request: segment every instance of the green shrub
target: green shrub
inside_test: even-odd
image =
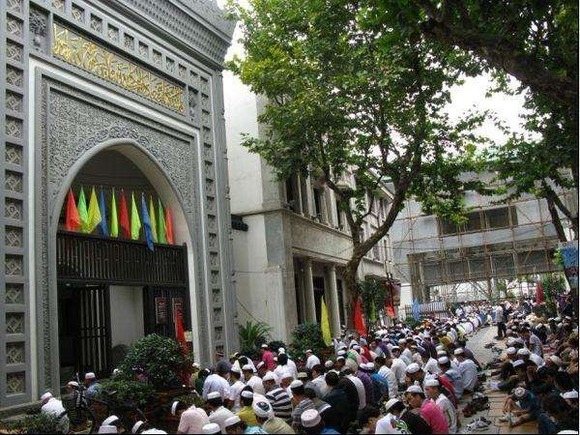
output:
[[[297,355],[301,355],[306,349],[312,349],[315,354],[320,354],[322,349],[327,348],[323,341],[321,329],[319,323],[310,322],[306,322],[296,326],[292,333],[292,347]]]
[[[239,325],[239,333],[240,349],[247,350],[254,348],[258,348],[268,340],[270,332],[273,328],[264,322],[260,322],[254,323],[248,320],[245,325]]]
[[[119,375],[101,382],[101,390],[100,399],[104,401],[107,397],[106,392],[117,391],[113,399],[121,402],[126,401],[134,403],[138,406],[141,407],[145,406],[155,392],[153,386],[146,383],[130,379],[120,374]]]
[[[64,433],[63,430],[60,419],[56,415],[41,413],[29,415],[23,419],[5,424],[7,429],[16,433],[43,434]]]
[[[143,370],[147,378],[147,382],[154,388],[158,390],[169,389],[177,387],[182,385],[182,375],[191,371],[191,359],[185,355],[179,343],[172,338],[161,336],[157,334],[152,334],[138,340],[132,345],[123,361],[119,367],[121,372],[118,376],[122,379],[128,380],[132,379],[135,367]]]

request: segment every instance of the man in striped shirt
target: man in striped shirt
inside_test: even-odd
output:
[[[275,416],[286,421],[290,421],[292,410],[292,405],[290,396],[285,389],[279,386],[276,382],[275,375],[271,372],[267,372],[262,381],[266,393],[266,397],[272,406]]]

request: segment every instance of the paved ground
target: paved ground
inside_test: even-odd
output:
[[[497,419],[503,415],[502,409],[504,401],[507,396],[505,392],[489,391],[483,392],[489,397],[490,409],[479,412],[470,417],[464,417],[461,411],[469,400],[461,399],[458,411],[460,416],[461,424],[460,433],[473,433],[466,431],[467,425],[473,420],[480,417],[484,417],[492,421],[492,424],[484,430],[478,430],[477,433],[514,434],[537,434],[537,426],[535,422],[528,423],[512,428],[509,427],[507,422],[499,422]],[[492,359],[495,355],[491,350],[484,347],[489,342],[497,342],[499,347],[503,349],[505,346],[503,341],[497,341],[493,339],[497,332],[497,327],[486,327],[477,332],[473,337],[468,340],[467,347],[472,350],[478,360],[482,365]],[[487,371],[488,379],[490,371]]]

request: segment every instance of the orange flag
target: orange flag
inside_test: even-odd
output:
[[[72,189],[69,189],[67,200],[66,214],[65,223],[65,229],[68,231],[78,231],[80,227],[81,223],[74,196]]]
[[[353,321],[355,330],[362,336],[367,336],[367,329],[363,318],[361,302],[360,298],[357,299],[354,310],[354,317]]]
[[[167,243],[170,244],[174,244],[174,238],[171,213],[169,207],[166,207],[165,212],[165,223],[166,235]]]

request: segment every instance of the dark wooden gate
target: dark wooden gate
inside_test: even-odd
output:
[[[186,246],[155,244],[153,252],[149,250],[145,242],[110,238],[71,232],[58,231],[56,257],[59,293],[59,338],[61,365],[80,372],[93,371],[101,374],[110,373],[111,335],[109,296],[109,285],[144,287],[144,334],[155,333],[175,338],[175,325],[174,312],[181,309],[184,329],[190,329],[191,321],[189,309],[188,280]]]

